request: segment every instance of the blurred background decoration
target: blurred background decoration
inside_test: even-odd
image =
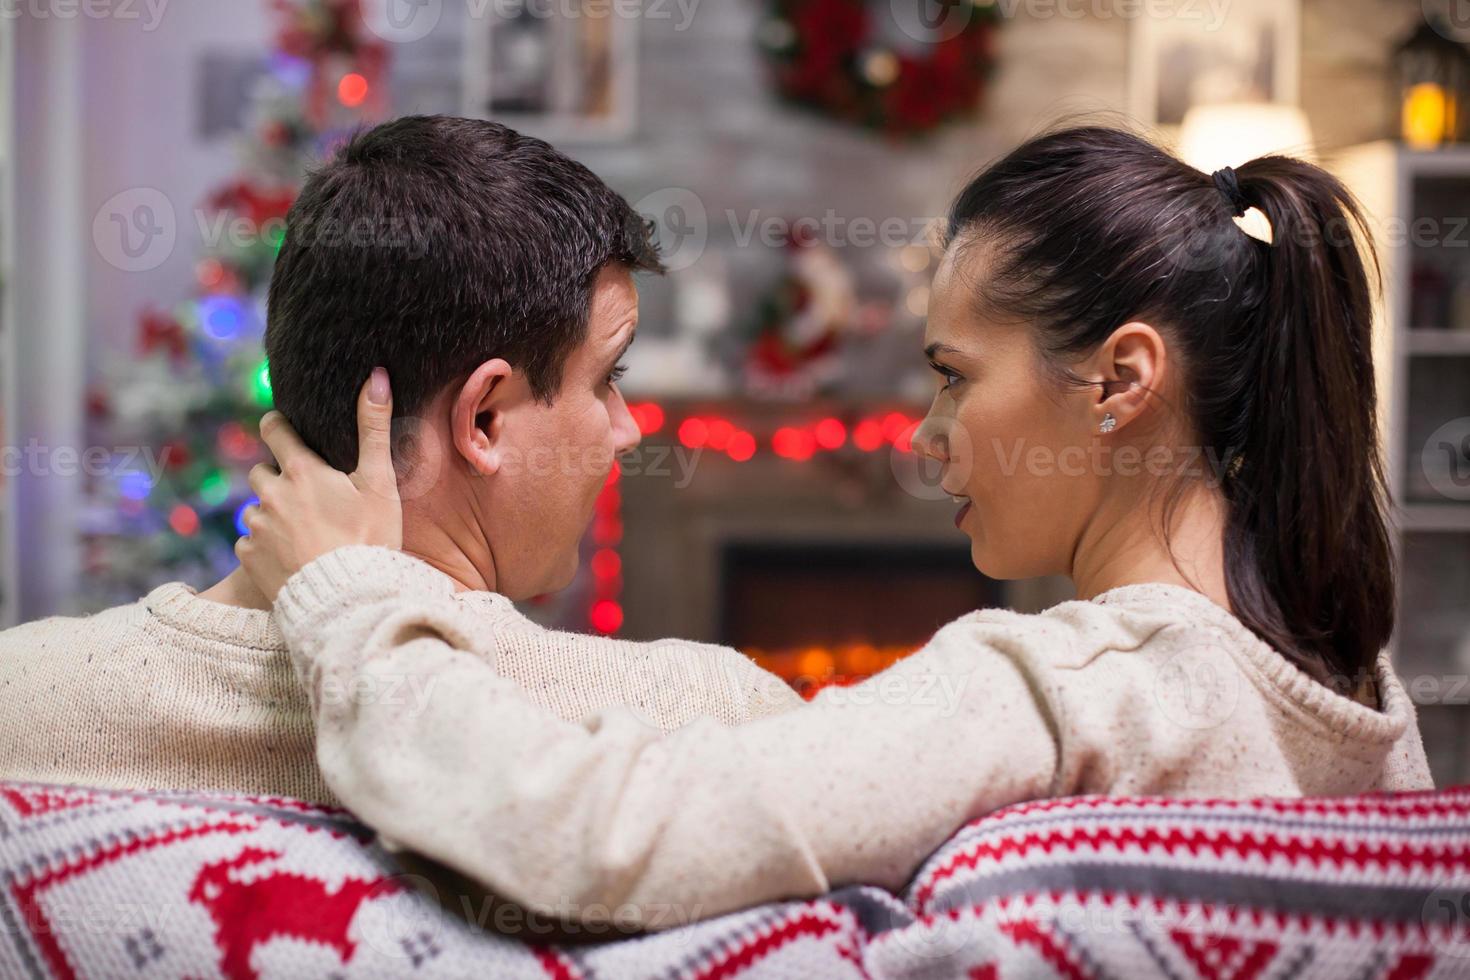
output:
[[[356,0],[272,0],[271,11],[278,27],[262,70],[250,84],[238,142],[240,169],[206,198],[196,215],[221,234],[196,258],[193,294],[175,303],[146,308],[139,317],[134,348],[110,352],[88,394],[89,445],[143,447],[134,459],[117,458],[106,476],[91,480],[82,531],[84,606],[99,609],[130,601],[164,580],[179,579],[201,584],[219,580],[235,566],[233,544],[241,532],[240,515],[249,502],[248,469],[267,458],[258,436],[258,418],[272,406],[269,368],[263,350],[266,297],[275,258],[285,234],[285,219],[310,161],[326,156],[352,128],[382,117],[386,44],[364,26]],[[160,219],[142,203],[128,217],[140,226]]]
[[[1431,13],[1396,50],[1394,59],[1395,85],[1400,105],[1400,136],[1406,145],[1417,150],[1434,150],[1446,144],[1462,141],[1466,134],[1466,114],[1470,109],[1470,53],[1454,36],[1446,17]]]
[[[919,136],[946,122],[973,118],[993,63],[994,32],[1000,18],[996,3],[958,0],[938,23],[926,17],[926,3],[896,4],[889,7],[845,0],[774,0],[759,32],[780,95],[793,104],[894,137]]]
[[[226,573],[271,385],[261,350],[265,293],[285,214],[305,172],[353,127],[398,113],[437,112],[490,117],[552,141],[598,173],[657,224],[672,275],[641,282],[642,324],[624,387],[646,438],[638,463],[611,478],[598,503],[576,584],[527,608],[544,623],[641,639],[673,634],[738,645],[806,692],[867,676],[918,646],[942,623],[980,605],[1035,611],[1069,595],[1059,581],[993,582],[974,572],[948,500],[909,443],[936,385],[919,352],[931,280],[941,256],[934,233],[952,196],[981,165],[1055,122],[1095,121],[1143,127],[1205,169],[1283,150],[1337,169],[1371,209],[1387,286],[1377,346],[1404,581],[1396,653],[1405,672],[1440,683],[1417,699],[1438,778],[1470,779],[1470,673],[1470,147],[1463,146],[1470,25],[1452,0],[1154,0],[511,0],[241,0],[116,6],[37,0],[0,19],[0,378],[6,453],[0,504],[0,611],[6,623],[124,603],[168,579],[205,587]],[[93,473],[76,464],[86,446],[105,454]]]

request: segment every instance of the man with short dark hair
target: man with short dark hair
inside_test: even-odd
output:
[[[632,272],[662,270],[647,223],[593,173],[542,142],[489,122],[445,117],[406,117],[383,125],[351,141],[329,165],[314,173],[293,207],[271,285],[267,345],[276,405],[306,442],[344,472],[356,462],[356,395],[375,365],[388,369],[402,444],[413,448],[398,459],[412,517],[406,548],[466,587],[525,599],[566,586],[575,570],[576,549],[615,456],[638,445],[639,431],[615,383],[639,318]],[[443,521],[447,513],[473,514],[473,520]]]
[[[356,394],[378,365],[391,378],[406,551],[445,573],[461,601],[485,619],[486,655],[546,707],[574,721],[614,704],[637,704],[665,731],[706,714],[731,725],[800,704],[794,693],[732,649],[674,644],[622,644],[544,630],[519,615],[510,602],[566,587],[576,570],[579,544],[616,456],[637,446],[640,433],[615,383],[639,318],[633,273],[661,269],[646,223],[593,173],[545,144],[493,123],[444,117],[406,117],[359,134],[308,180],[290,213],[271,287],[266,341],[276,404],[308,444],[340,470],[351,471],[357,458]],[[264,598],[239,570],[201,595],[175,582],[132,604],[85,619],[50,619],[0,634],[0,778],[110,786],[228,790],[333,802],[316,764],[308,704]],[[337,692],[329,696],[407,699],[425,707],[432,692],[406,680],[392,690]]]

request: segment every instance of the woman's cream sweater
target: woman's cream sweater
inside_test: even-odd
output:
[[[214,603],[178,583],[159,587],[140,601],[88,617],[46,619],[0,633],[0,778],[130,789],[160,788],[221,791],[336,802],[317,766],[310,706],[292,668],[284,640],[270,613]],[[547,630],[525,618],[502,595],[463,591],[450,600],[466,622],[500,638],[498,670],[521,685],[532,702],[564,719],[579,721],[610,705],[629,704],[652,726],[667,731],[704,715],[732,725],[801,705],[794,692],[733,649],[694,644],[639,645]],[[443,678],[423,676],[327,692],[345,709],[366,700],[412,708],[434,693]]]
[[[1431,787],[1412,703],[1385,657],[1377,665],[1382,711],[1337,695],[1302,674],[1223,609],[1195,592],[1169,585],[1132,585],[1032,616],[986,609],[942,628],[924,649],[858,687],[828,689],[807,707],[731,729],[700,719],[666,736],[629,711],[615,707],[580,725],[557,719],[496,668],[507,654],[498,636],[453,598],[450,580],[412,558],[359,546],[328,554],[295,575],[277,599],[276,614],[312,700],[323,776],[346,806],[392,841],[462,871],[500,895],[566,918],[666,926],[781,897],[812,895],[854,881],[900,889],[928,854],[962,823],[998,807],[1030,798],[1098,793],[1212,796],[1329,795]],[[355,685],[370,691],[413,680],[433,693],[416,705],[334,695]]]

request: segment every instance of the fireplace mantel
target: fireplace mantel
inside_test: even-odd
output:
[[[724,557],[734,545],[778,545],[818,550],[840,545],[905,548],[965,549],[968,542],[953,525],[955,506],[947,499],[922,499],[902,486],[893,469],[914,461],[895,460],[896,448],[866,453],[849,446],[805,460],[784,459],[769,451],[771,433],[782,426],[810,424],[825,417],[838,418],[850,426],[858,419],[896,410],[918,420],[926,409],[899,403],[814,402],[791,405],[756,402],[663,402],[666,425],[648,438],[621,482],[623,517],[624,636],[635,640],[674,635],[711,642],[728,641],[721,624]],[[676,434],[681,420],[693,416],[728,419],[756,435],[763,450],[743,463],[711,450],[695,451],[680,445]],[[1023,611],[1036,611],[1070,596],[1066,582],[1038,580],[1003,584],[1003,605]]]

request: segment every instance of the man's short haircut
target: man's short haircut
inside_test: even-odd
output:
[[[357,446],[355,407],[358,392],[375,365],[390,370],[396,416],[417,415],[445,386],[466,378],[481,362],[499,356],[524,373],[536,398],[549,402],[559,390],[566,358],[586,337],[593,286],[601,270],[616,263],[634,271],[663,271],[649,223],[593,173],[549,145],[492,122],[441,116],[411,116],[394,120],[354,136],[332,160],[311,174],[287,217],[287,229],[270,284],[266,345],[275,404],[312,448],[339,470],[355,469]]]

